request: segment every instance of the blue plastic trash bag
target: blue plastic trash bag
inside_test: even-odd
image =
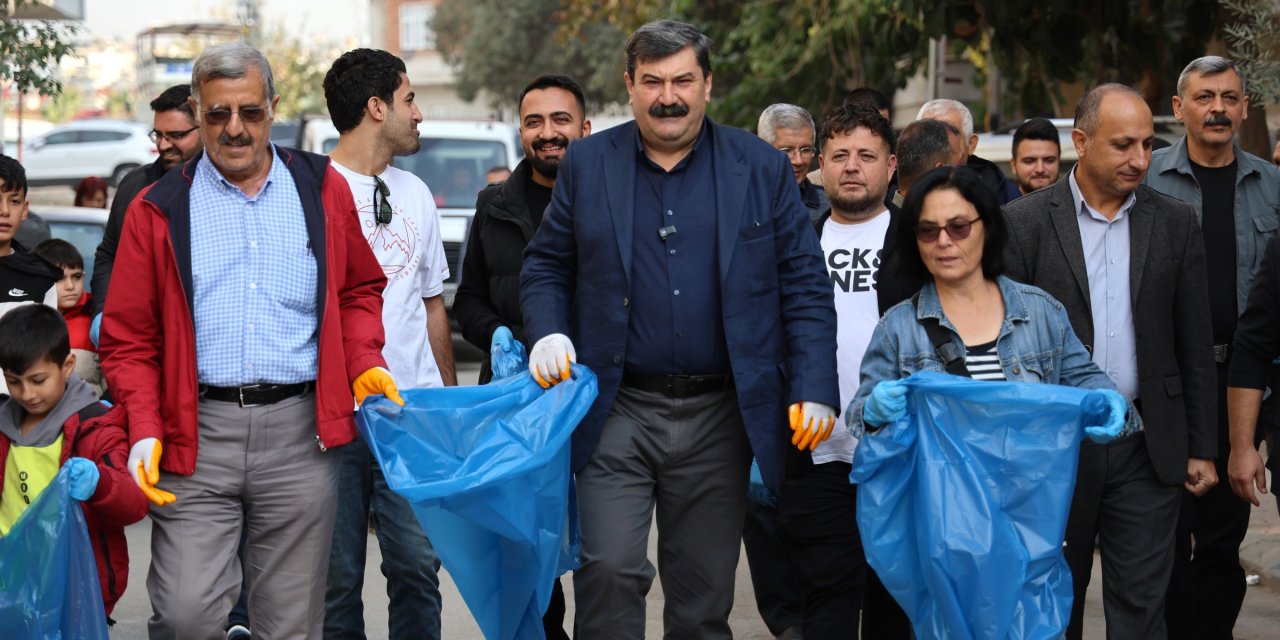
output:
[[[68,471],[63,467],[54,480],[24,512],[6,536],[0,540],[0,638],[34,640],[108,640],[108,630],[95,559],[80,504],[70,497]]]
[[[857,518],[868,561],[911,620],[917,638],[1055,640],[1065,633],[1072,605],[1072,578],[1061,549],[1074,485],[1079,445],[1087,419],[1107,411],[1103,398],[1086,390],[1047,384],[978,381],[932,372],[920,372],[908,378],[907,416],[862,440],[854,456],[851,481],[858,484]]]
[[[379,396],[369,398],[357,413],[359,429],[379,463],[390,487],[408,500],[486,638],[493,640],[543,638],[541,618],[549,603],[555,577],[576,566],[577,546],[576,519],[571,509],[569,456],[571,434],[598,394],[596,378],[588,368],[574,364],[571,379],[544,390],[526,372],[479,386],[402,390],[404,409]]]

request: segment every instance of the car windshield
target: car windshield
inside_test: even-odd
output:
[[[490,168],[507,165],[506,148],[502,142],[494,140],[440,139],[422,138],[422,147],[415,155],[394,158],[394,166],[415,174],[427,184],[435,198],[438,207],[474,209],[478,192],[486,186],[486,174]]]

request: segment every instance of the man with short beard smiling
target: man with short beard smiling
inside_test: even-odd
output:
[[[835,107],[823,116],[818,132],[820,172],[831,207],[815,222],[834,296],[837,320],[836,357],[841,406],[847,406],[857,392],[862,355],[883,312],[912,294],[914,289],[885,264],[892,252],[896,230],[897,206],[884,204],[896,163],[894,135],[889,123],[871,103],[855,102]],[[867,613],[861,620],[863,638],[910,639],[910,622],[867,565],[856,521],[856,487],[848,481],[857,440],[843,427],[812,451],[789,451],[778,510],[779,533],[803,590],[803,638],[858,637],[861,610]]]
[[[102,240],[95,253],[90,285],[90,313],[94,315],[97,324],[105,302],[114,261],[126,210],[136,195],[178,164],[194,157],[203,147],[194,114],[188,102],[191,94],[190,84],[180,84],[168,88],[148,104],[153,112],[153,129],[150,136],[158,151],[158,158],[152,163],[133,170],[124,177],[116,189]]]
[[[1231,484],[1250,478],[1263,467],[1253,439],[1253,424],[1244,433],[1228,435],[1228,404],[1235,410],[1250,407],[1255,418],[1270,374],[1273,360],[1242,352],[1243,361],[1232,363],[1237,321],[1245,311],[1251,285],[1263,261],[1264,249],[1277,229],[1276,195],[1280,188],[1280,176],[1268,161],[1243,151],[1234,142],[1235,133],[1247,115],[1249,102],[1242,71],[1233,61],[1217,56],[1204,56],[1193,61],[1181,72],[1172,104],[1174,115],[1186,125],[1186,136],[1174,146],[1153,152],[1146,184],[1192,205],[1198,214],[1206,252],[1208,286],[1217,377],[1217,454],[1214,462],[1221,482],[1199,497],[1184,491],[1178,520],[1177,547],[1165,611],[1170,639],[1230,638],[1245,595],[1244,571],[1239,562],[1239,548],[1248,527],[1250,505],[1233,492]],[[1229,466],[1238,467],[1229,484]],[[1241,388],[1227,391],[1229,368],[1232,386]]]
[[[466,340],[484,352],[479,381],[482,385],[492,380],[491,355],[495,350],[511,351],[515,339],[528,346],[519,300],[519,280],[525,246],[537,231],[552,194],[561,161],[571,142],[589,134],[592,126],[586,118],[585,94],[579,84],[568,75],[544,75],[532,81],[519,95],[520,135],[525,157],[505,181],[488,186],[480,192],[469,234],[460,281],[452,310]],[[569,640],[562,626],[566,607],[562,587],[557,579],[549,606],[542,619],[548,640]]]

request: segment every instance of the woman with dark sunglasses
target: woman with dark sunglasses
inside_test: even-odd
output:
[[[917,294],[886,312],[875,330],[862,363],[859,389],[844,416],[857,437],[894,422],[906,413],[906,388],[899,381],[920,370],[945,371],[982,380],[1039,382],[1102,390],[1110,408],[1103,425],[1089,429],[1090,437],[1114,438],[1129,415],[1127,402],[1096,364],[1074,333],[1062,304],[1040,289],[1013,281],[1002,275],[1007,229],[994,192],[971,169],[950,166],[937,168],[923,175],[908,193],[898,230],[898,251],[888,267],[925,283]],[[1126,428],[1137,429],[1136,418]]]

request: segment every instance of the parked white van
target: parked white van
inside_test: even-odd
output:
[[[412,172],[425,182],[435,198],[440,215],[441,234],[451,275],[445,284],[444,298],[446,307],[450,309],[462,269],[462,254],[471,220],[474,215],[477,193],[486,186],[486,174],[492,168],[502,166],[513,169],[523,156],[517,129],[511,125],[496,122],[425,120],[417,125],[422,147],[412,156],[396,157],[393,162],[396,167]],[[337,145],[339,133],[328,118],[310,118],[303,121],[297,145],[304,150],[327,155]]]

